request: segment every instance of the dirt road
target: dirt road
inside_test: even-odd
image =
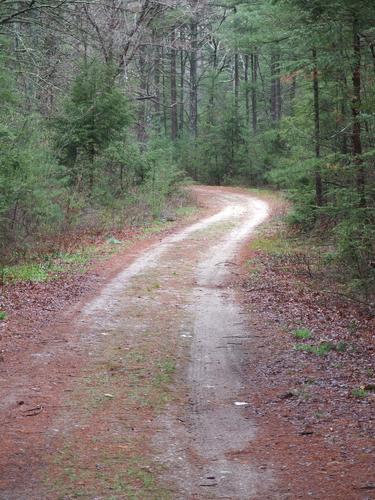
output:
[[[248,403],[244,398],[242,366],[248,353],[251,334],[244,324],[244,318],[227,283],[236,271],[236,256],[240,247],[268,214],[267,203],[238,190],[196,187],[196,194],[215,210],[214,214],[164,239],[140,254],[135,253],[133,260],[72,318],[60,320],[37,350],[31,347],[20,355],[18,370],[13,374],[2,372],[1,413],[3,428],[3,446],[0,452],[0,499],[61,498],[228,498],[241,500],[267,497],[267,489],[274,479],[251,464],[238,458],[238,452],[249,446],[257,430],[244,411]]]

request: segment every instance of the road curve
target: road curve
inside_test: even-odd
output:
[[[190,359],[183,376],[189,388],[189,402],[182,413],[180,408],[175,411],[171,407],[168,415],[163,415],[160,420],[165,432],[158,435],[158,447],[167,451],[160,456],[160,460],[167,466],[169,476],[177,486],[176,499],[195,498],[224,498],[242,500],[261,497],[273,479],[263,473],[261,478],[254,465],[240,460],[240,451],[248,447],[256,432],[254,425],[246,416],[244,409],[248,404],[241,395],[244,388],[242,369],[248,354],[246,344],[250,336],[232,291],[226,284],[236,266],[234,260],[240,247],[258,225],[268,218],[268,207],[265,202],[243,193],[222,193],[218,190],[215,198],[222,203],[223,207],[216,217],[202,222],[208,233],[211,228],[211,237],[207,235],[207,248],[200,255],[195,268],[196,285],[191,292],[189,304],[190,323],[189,328],[184,330],[184,335],[191,338]],[[214,228],[218,221],[226,220],[227,224],[218,229],[216,235]]]
[[[107,391],[105,384],[121,379],[108,377],[108,368],[115,359],[122,363],[125,358],[121,353],[131,352],[143,338],[156,346],[169,343],[177,361],[173,403],[155,420],[137,422],[137,414],[130,414],[140,435],[153,435],[154,460],[163,465],[163,481],[173,492],[173,499],[227,498],[241,500],[265,497],[266,483],[272,481],[264,472],[260,480],[255,466],[241,460],[241,450],[249,447],[256,430],[244,411],[242,365],[246,361],[249,333],[244,324],[243,316],[227,283],[236,266],[234,260],[238,251],[257,226],[268,218],[268,207],[265,202],[250,195],[245,190],[196,186],[194,191],[215,213],[163,239],[138,255],[90,301],[86,304],[71,323],[61,321],[61,328],[51,331],[50,337],[35,350],[22,353],[19,362],[19,376],[14,373],[11,390],[4,386],[9,395],[0,405],[7,426],[3,436],[8,451],[0,454],[0,468],[4,477],[0,481],[0,499],[9,499],[70,498],[66,484],[45,490],[45,468],[49,475],[58,475],[62,467],[55,458],[61,456],[62,450],[80,444],[72,460],[76,469],[83,468],[86,477],[96,477],[96,454],[122,440],[127,443],[130,424],[124,423],[126,393],[116,386]],[[85,398],[96,390],[101,394],[113,391],[113,403],[87,409]],[[19,406],[20,399],[33,408],[42,403],[35,417],[25,419]],[[102,488],[96,495],[86,494],[86,498],[112,498],[110,479]],[[82,488],[87,479],[77,480],[72,476],[73,491],[77,481]],[[75,401],[66,397],[66,391],[75,391]],[[91,444],[101,441],[103,450]],[[96,492],[95,485],[91,482],[89,492]]]

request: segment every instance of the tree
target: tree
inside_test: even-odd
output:
[[[85,64],[74,82],[69,96],[64,102],[60,116],[55,120],[56,142],[61,161],[68,169],[71,182],[80,189],[87,189],[90,194],[93,190],[95,179],[95,159],[112,141],[116,141],[125,133],[125,129],[131,123],[131,115],[128,100],[116,85],[114,79],[114,68],[94,60],[89,63]]]

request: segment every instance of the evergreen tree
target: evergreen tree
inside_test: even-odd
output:
[[[115,83],[115,75],[113,67],[94,60],[89,64],[85,64],[73,83],[70,94],[63,104],[63,110],[59,117],[55,120],[56,142],[61,163],[68,168],[71,183],[81,190],[86,190],[90,195],[93,189],[96,175],[96,159],[110,144],[124,137],[126,127],[131,123],[131,115],[129,103],[121,90]]]

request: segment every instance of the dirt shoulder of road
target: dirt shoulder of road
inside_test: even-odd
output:
[[[287,209],[284,202],[268,200],[274,213],[271,221],[260,229],[244,248],[240,260],[240,272],[233,284],[243,308],[247,312],[249,333],[254,335],[246,371],[247,387],[244,395],[251,403],[248,415],[258,423],[258,436],[243,453],[242,459],[252,457],[262,470],[271,469],[277,478],[274,498],[314,498],[328,500],[375,499],[374,454],[375,351],[374,338],[375,324],[373,316],[364,305],[329,292],[335,289],[314,265],[313,257],[291,249],[285,252],[277,240],[282,229],[281,219]]]

